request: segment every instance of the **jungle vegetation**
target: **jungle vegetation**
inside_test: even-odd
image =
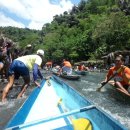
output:
[[[42,30],[32,30],[27,28],[5,27],[0,27],[0,32],[5,36],[11,39],[16,43],[18,47],[24,49],[28,43],[33,45],[35,52],[38,48],[45,49],[45,54],[46,60],[52,60],[58,62],[64,58],[68,58],[70,60],[76,61],[100,59],[104,55],[117,50],[123,50],[130,47],[130,4],[128,0],[90,0],[84,1],[86,0],[81,0],[78,6],[73,6],[72,10],[68,12],[66,11],[62,14],[54,16],[52,23],[47,23],[43,25]]]

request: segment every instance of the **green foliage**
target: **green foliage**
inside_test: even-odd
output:
[[[23,29],[22,28],[10,27],[0,27],[0,31],[3,36],[4,34],[4,36],[9,38],[13,40],[14,42],[18,44],[20,48],[25,48],[27,44],[31,44],[34,45],[34,44],[39,42],[40,38],[39,33],[40,31],[35,30],[31,30],[27,28]]]
[[[129,21],[127,17],[126,16],[125,17],[123,13],[119,12],[117,13],[112,13],[104,19],[104,22],[102,22],[96,26],[95,31],[93,31],[93,35],[92,36],[95,43],[96,44],[98,44],[97,49],[104,44],[108,45],[107,46],[106,51],[110,52],[111,51],[115,51],[117,49],[125,49],[126,45],[127,46],[129,39],[129,33],[130,35],[129,26],[128,28]]]
[[[63,58],[67,58],[74,61],[85,60],[92,59],[92,60],[96,59],[100,59],[103,54],[110,53],[111,51],[122,50],[126,48],[126,47],[130,47],[130,16],[121,11],[119,7],[119,0],[81,0],[78,6],[74,6],[70,12],[65,11],[63,14],[54,16],[52,22],[44,25],[43,26],[41,31],[27,29],[22,29],[10,27],[0,28],[1,32],[8,37],[19,44],[21,48],[25,48],[27,44],[31,43],[34,47],[34,51],[40,48],[45,50],[45,56],[46,60],[52,60],[56,62],[60,62]]]

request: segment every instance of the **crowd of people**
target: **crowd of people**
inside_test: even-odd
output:
[[[1,73],[1,78],[4,79],[4,77],[7,78],[7,73],[8,69],[6,69],[10,67],[9,66],[13,59],[13,55],[11,55],[11,49],[13,46],[13,44],[12,43],[8,41],[9,42],[5,42],[5,41],[2,37],[0,40],[0,71],[2,74]]]
[[[2,102],[5,102],[6,100],[7,95],[9,91],[13,85],[16,78],[18,80],[20,76],[22,77],[24,82],[21,88],[21,90],[17,97],[18,98],[22,97],[22,96],[26,90],[29,85],[30,81],[30,72],[32,69],[33,73],[33,80],[36,86],[40,87],[40,83],[37,81],[38,77],[38,75],[42,81],[43,77],[43,76],[40,71],[39,67],[43,68],[43,61],[44,51],[41,49],[37,50],[36,54],[32,54],[32,52],[28,50],[32,47],[31,44],[28,44],[25,50],[22,54],[23,55],[18,54],[18,51],[15,50],[15,48],[12,54],[11,49],[13,48],[13,44],[10,42],[5,42],[4,39],[0,39],[0,66],[1,78],[3,81],[6,77],[8,79],[8,83],[7,84],[3,90],[2,95]],[[109,69],[107,74],[105,80],[100,83],[103,85],[107,83],[107,82],[113,86],[116,87],[117,90],[122,92],[129,96],[130,96],[130,68],[129,68],[123,64],[125,64],[125,61],[122,55],[117,55],[119,56],[116,56],[114,65]],[[49,61],[45,64],[45,68],[49,70],[49,71],[53,68],[57,71],[60,76],[60,74],[71,75],[72,73],[72,65],[69,60],[63,59],[61,65],[54,65],[53,67],[53,63],[51,60]],[[85,66],[84,63],[80,63],[75,69],[77,71],[88,71],[91,69],[90,68]],[[112,78],[112,80],[108,80]]]
[[[22,97],[24,93],[29,85],[30,81],[30,71],[33,71],[33,81],[35,84],[35,85],[39,87],[40,85],[40,84],[37,79],[38,79],[38,75],[41,79],[42,81],[43,77],[41,73],[39,68],[42,68],[43,64],[43,60],[44,52],[42,49],[38,49],[36,53],[37,54],[31,54],[31,50],[30,48],[32,47],[31,44],[28,44],[24,51],[22,50],[21,54],[18,50],[19,49],[14,48],[13,43],[9,41],[7,41],[3,38],[0,38],[0,67],[1,81],[4,81],[6,78],[8,81],[8,82],[6,86],[4,88],[2,94],[2,102],[5,102],[6,100],[7,95],[10,89],[12,88],[16,78],[17,81],[21,75],[21,78],[22,76],[24,82],[21,88],[21,90],[17,97],[18,98]]]
[[[59,65],[55,64],[53,67],[53,71],[55,71],[58,75],[62,74],[67,75],[71,75],[72,73],[72,64],[70,63],[71,62],[65,59],[63,59],[61,65]]]
[[[125,58],[121,55],[117,55],[115,58],[113,65],[113,66],[110,67],[106,76],[105,80],[100,83],[103,85],[104,85],[108,82],[111,85],[115,87],[116,87],[117,90],[124,93],[129,96],[130,96],[130,68],[125,65]],[[57,65],[56,64],[55,68],[59,74],[60,75],[61,73],[69,75],[73,74],[72,73],[72,64],[68,61],[64,59],[63,58],[62,64],[61,66]],[[92,70],[88,67],[83,64],[85,63],[80,63],[79,65],[75,67],[75,71],[90,71]]]
[[[75,71],[88,71],[89,69],[89,67],[85,66],[84,63],[81,62],[77,67],[76,65]]]

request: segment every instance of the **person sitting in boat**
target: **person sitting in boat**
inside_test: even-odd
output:
[[[84,63],[80,63],[79,67],[78,65],[77,68],[78,71],[83,71],[88,70],[88,67],[85,66]]]
[[[101,82],[102,85],[106,83],[110,78],[111,77],[114,75],[113,79],[115,80],[110,80],[109,83],[110,84],[113,86],[117,87],[118,90],[130,96],[130,90],[129,92],[130,88],[130,69],[128,67],[124,66],[124,59],[122,55],[120,55],[116,57],[115,60],[115,66],[114,66],[110,68],[106,77],[105,81]]]
[[[52,61],[48,61],[45,65],[47,70],[51,70],[52,68],[52,63],[53,65]]]
[[[60,71],[61,68],[62,67],[56,64],[55,63],[52,69],[52,72],[56,72],[56,73]]]
[[[42,81],[43,77],[38,67],[42,67],[43,58],[44,54],[44,51],[40,49],[37,52],[37,54],[31,55],[22,56],[17,58],[18,59],[13,60],[12,64],[10,66],[8,73],[8,83],[5,87],[2,94],[2,102],[6,101],[6,97],[8,92],[9,92],[10,89],[13,85],[15,79],[19,79],[19,78],[21,75],[24,81],[24,84],[22,86],[21,91],[18,95],[17,98],[23,97],[22,96],[23,94],[26,90],[29,85],[30,81],[30,77],[29,72],[31,70],[33,70],[33,78],[35,85],[38,85],[36,86],[40,87],[40,83],[38,82],[37,81],[38,75],[41,79]]]
[[[60,70],[60,74],[63,73],[61,74],[71,75],[72,73],[72,66],[70,62],[65,59],[63,59],[62,66],[62,68]]]

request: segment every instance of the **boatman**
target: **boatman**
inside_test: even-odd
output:
[[[89,70],[90,69],[83,64],[85,63],[81,63],[79,64],[81,65],[77,66],[77,70],[81,71],[85,70]]]
[[[28,55],[20,57],[19,57],[13,61],[11,65],[10,66],[8,73],[8,83],[5,87],[2,94],[2,102],[6,101],[6,97],[10,89],[13,85],[15,79],[19,79],[19,78],[21,75],[24,81],[24,84],[23,84],[20,92],[17,97],[18,98],[22,97],[23,94],[26,90],[30,82],[30,76],[29,71],[32,70],[33,70],[33,79],[36,86],[40,87],[40,83],[37,81],[38,75],[41,79],[42,81],[43,77],[39,69],[39,67],[42,67],[43,58],[44,54],[44,51],[41,49],[40,48],[37,52],[37,54],[32,55]]]
[[[60,74],[63,73],[64,74],[71,75],[72,73],[72,66],[70,62],[65,59],[63,59],[62,66],[62,68],[60,70]]]
[[[53,65],[52,61],[48,61],[45,65],[47,70],[51,70],[52,68],[52,63]]]
[[[120,55],[116,57],[115,60],[115,66],[114,66],[110,68],[106,77],[105,81],[104,81],[101,83],[102,85],[106,83],[108,80],[110,85],[111,84],[113,86],[117,87],[118,90],[124,93],[129,96],[130,96],[130,69],[122,64],[124,64],[124,59],[122,55]],[[109,82],[110,77],[112,77],[112,75],[114,80],[110,80]]]

